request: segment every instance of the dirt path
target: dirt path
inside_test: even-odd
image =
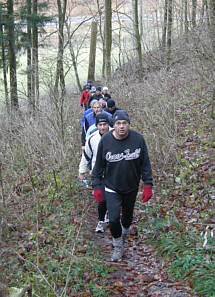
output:
[[[91,241],[94,241],[103,256],[104,260],[108,266],[115,268],[113,272],[109,273],[106,288],[110,289],[113,293],[109,297],[133,296],[138,297],[192,297],[198,297],[190,293],[190,288],[184,283],[179,281],[177,282],[169,278],[165,265],[165,264],[157,259],[153,247],[146,245],[144,242],[146,238],[139,238],[135,224],[138,219],[138,213],[136,209],[133,225],[132,224],[131,233],[128,237],[127,242],[127,246],[124,251],[123,261],[119,263],[114,263],[110,262],[110,256],[112,249],[112,244],[110,232],[107,225],[104,234],[94,232],[97,222],[97,206],[92,197],[92,206],[87,214],[86,223],[85,225],[87,236]]]

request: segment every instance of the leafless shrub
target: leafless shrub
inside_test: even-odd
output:
[[[210,104],[212,91],[214,87],[215,77],[213,55],[206,29],[203,27],[197,29],[188,36],[176,40],[173,44],[171,65],[169,70],[167,71],[165,63],[165,52],[161,50],[157,49],[145,54],[143,58],[145,67],[145,71],[143,79],[140,83],[136,74],[138,67],[134,60],[129,62],[116,72],[112,85],[113,93],[119,107],[127,110],[130,114],[132,127],[140,131],[145,137],[149,146],[149,150],[155,172],[160,172],[165,175],[169,169],[173,167],[176,161],[175,155],[180,137],[178,129],[179,123],[182,119],[180,109],[183,102],[189,103],[194,100],[203,100],[201,107],[202,109],[207,108]]]

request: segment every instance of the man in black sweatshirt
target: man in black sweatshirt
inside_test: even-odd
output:
[[[123,247],[123,243],[127,234],[129,233],[129,228],[132,222],[134,205],[136,200],[140,179],[142,178],[144,185],[144,189],[142,194],[143,202],[147,202],[152,196],[152,187],[153,183],[151,167],[146,144],[142,135],[135,131],[129,129],[130,121],[129,117],[126,111],[122,110],[117,110],[113,117],[114,130],[107,133],[102,137],[98,147],[96,162],[91,176],[95,199],[98,201],[102,199],[102,180],[104,176],[106,202],[109,215],[110,230],[112,235],[114,250],[111,259],[113,261],[119,261],[122,259]],[[120,221],[120,211],[122,207],[122,216]]]

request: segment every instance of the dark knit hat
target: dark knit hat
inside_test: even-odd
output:
[[[104,113],[100,113],[96,115],[96,126],[99,124],[97,123],[106,122],[109,124],[109,120],[108,116]]]
[[[92,83],[92,80],[88,80],[87,83]]]
[[[96,91],[101,91],[101,87],[96,87]]]
[[[107,107],[114,107],[115,105],[115,101],[112,99],[108,99],[107,102]]]
[[[114,125],[116,121],[121,120],[126,120],[130,125],[130,120],[127,112],[123,110],[118,110],[114,113],[113,118],[113,123]]]

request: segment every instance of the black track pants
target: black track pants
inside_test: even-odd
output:
[[[122,230],[120,222],[120,211],[122,208],[122,213],[121,222],[124,228],[129,228],[132,222],[133,216],[134,205],[136,200],[137,192],[137,190],[128,194],[123,194],[113,193],[105,191],[105,195],[109,217],[109,224],[111,233],[114,238],[117,238],[121,236],[122,232]]]
[[[102,202],[99,202],[98,205],[98,220],[100,221],[104,221],[104,218],[107,210],[106,203],[105,192],[104,188],[104,184],[103,182],[102,189]]]

